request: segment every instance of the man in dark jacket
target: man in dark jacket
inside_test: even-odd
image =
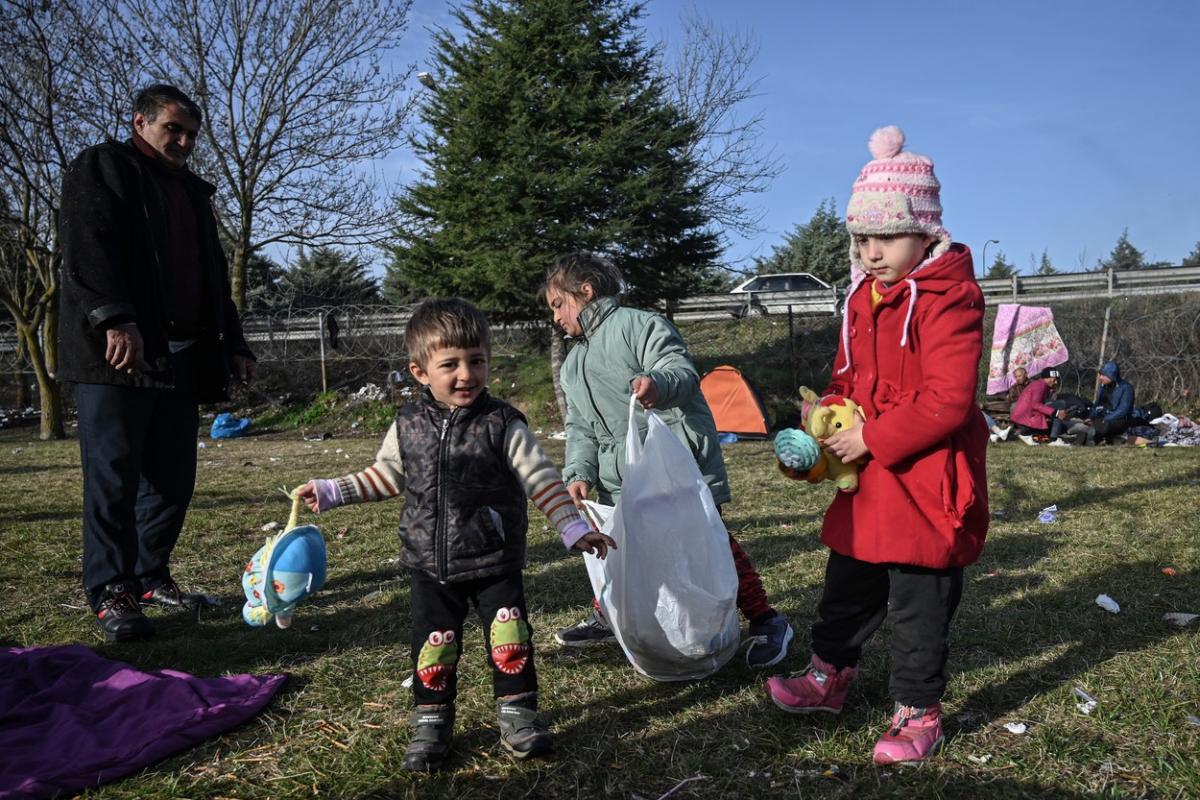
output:
[[[1092,431],[1089,439],[1112,442],[1113,438],[1127,430],[1132,423],[1135,395],[1133,386],[1121,377],[1118,362],[1110,361],[1102,366],[1097,375],[1098,383],[1094,407],[1092,411]]]
[[[231,374],[244,381],[253,378],[256,362],[243,337],[230,289],[210,200],[216,189],[186,167],[203,119],[198,105],[176,88],[159,84],[143,89],[135,100],[132,138],[124,143],[112,141],[86,149],[72,162],[64,176],[60,225],[63,266],[59,332],[60,379],[75,383],[84,484],[83,523],[83,581],[87,598],[108,641],[148,638],[155,630],[139,608],[141,603],[179,607],[200,602],[201,596],[183,593],[170,574],[168,563],[194,490],[199,403],[225,399]]]

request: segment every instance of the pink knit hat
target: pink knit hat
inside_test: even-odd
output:
[[[913,273],[945,253],[951,247],[951,234],[941,225],[940,182],[935,178],[933,161],[925,156],[903,151],[906,136],[898,126],[888,126],[875,130],[867,144],[874,159],[864,166],[853,186],[846,216],[848,230],[852,236],[871,235],[921,234],[931,236],[935,242],[927,258],[914,268]],[[867,278],[853,237],[850,244],[851,278],[846,296],[841,335],[846,362],[837,374],[849,371],[851,367],[848,313],[851,298]],[[909,276],[905,281],[909,287],[908,307],[900,341],[901,348],[907,346],[909,329],[918,296],[917,283]]]
[[[942,225],[942,210],[939,193],[940,185],[934,173],[933,161],[925,156],[903,151],[906,136],[898,126],[888,126],[875,130],[867,144],[874,159],[865,165],[854,183],[846,215],[847,227],[852,236],[863,235],[926,234],[937,240],[932,257],[938,257],[950,247],[951,235]],[[854,267],[861,269],[857,246],[851,245],[851,260]]]

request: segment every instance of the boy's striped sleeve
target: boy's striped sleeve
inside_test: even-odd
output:
[[[335,478],[345,504],[385,500],[396,497],[403,491],[405,484],[405,476],[399,448],[396,427],[394,422],[385,437],[373,465],[359,472]]]
[[[569,549],[590,530],[569,495],[557,469],[542,449],[532,433],[524,423],[514,422],[508,428],[506,447],[509,462],[522,484],[527,495],[537,508],[543,512],[559,533],[565,547]]]

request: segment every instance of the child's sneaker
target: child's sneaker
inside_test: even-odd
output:
[[[762,668],[776,664],[786,657],[789,645],[793,637],[793,629],[781,613],[777,613],[766,619],[750,625],[747,642],[746,663],[750,668]]]
[[[595,645],[608,644],[616,641],[614,633],[598,611],[593,609],[586,618],[573,626],[558,630],[555,634],[555,640],[562,645],[572,647],[585,647]]]
[[[767,692],[778,707],[791,713],[810,713],[820,711],[839,715],[847,698],[848,691],[858,672],[857,667],[845,667],[840,670],[813,654],[809,667],[789,677],[775,676],[769,679],[765,686]]]
[[[874,762],[879,765],[919,763],[939,752],[944,740],[939,703],[925,708],[905,706],[897,702],[889,729],[879,740],[874,749]]]
[[[1017,438],[1027,445],[1032,446],[1036,446],[1038,443],[1032,435],[1018,435]]]
[[[538,714],[536,698],[529,698],[504,702],[498,700],[497,709],[501,744],[512,757],[518,760],[541,756],[547,756],[553,754],[553,739],[544,722]]]
[[[455,717],[455,709],[452,704],[429,708],[415,708],[410,715],[410,724],[413,729],[413,733],[405,753],[403,768],[410,771],[431,772],[440,769],[448,754],[452,743]]]

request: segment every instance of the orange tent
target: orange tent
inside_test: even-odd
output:
[[[702,377],[700,384],[701,390],[714,415],[718,432],[736,434],[742,437],[755,437],[766,438],[770,430],[765,408],[758,393],[737,368],[726,365],[716,367]]]

